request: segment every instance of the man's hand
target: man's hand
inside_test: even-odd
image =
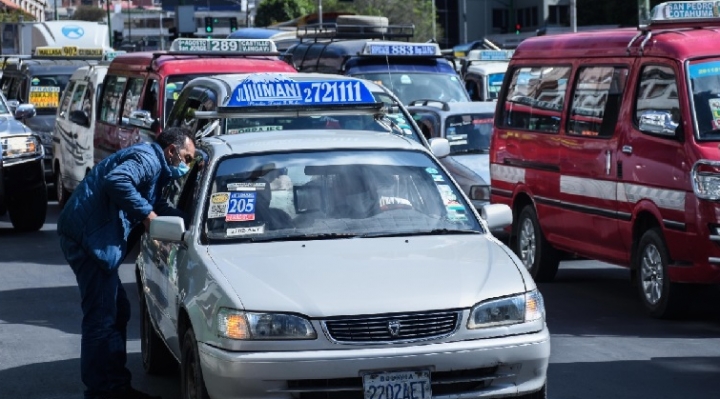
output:
[[[143,223],[145,227],[145,231],[148,232],[149,232],[150,223],[157,215],[154,211],[150,211],[152,212],[143,220]]]

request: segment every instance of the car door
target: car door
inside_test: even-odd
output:
[[[92,142],[86,143],[87,130],[89,127],[89,118],[83,109],[83,101],[86,95],[88,85],[87,81],[79,81],[75,86],[67,112],[69,138],[68,143],[71,143],[69,152],[72,156],[64,160],[63,171],[63,177],[67,180],[72,180],[67,183],[67,187],[75,187],[84,178],[86,170],[86,164],[92,160],[87,158],[92,156]]]
[[[564,137],[560,140],[560,182],[559,199],[566,214],[565,223],[559,227],[556,241],[587,256],[610,261],[622,259],[625,252],[625,244],[618,233],[619,223],[618,219],[616,165],[619,136],[616,127],[629,72],[628,66],[591,64],[577,67]]]
[[[72,153],[72,149],[74,141],[71,131],[71,123],[68,119],[68,109],[75,87],[75,81],[70,81],[63,94],[60,105],[57,112],[53,137],[53,154],[55,161],[53,165],[55,174],[59,173],[64,180],[68,174],[66,170],[71,163]]]

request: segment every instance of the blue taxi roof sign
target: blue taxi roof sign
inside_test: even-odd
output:
[[[668,23],[677,23],[720,18],[720,2],[716,1],[672,1],[658,4],[651,10],[650,19],[650,25],[659,23],[663,24]]]
[[[103,60],[108,61],[112,61],[117,55],[126,54],[127,52],[122,50],[119,50],[115,51],[109,51],[104,54]]]
[[[490,61],[509,61],[514,53],[514,50],[472,50],[469,54],[471,60]]]
[[[371,41],[366,44],[361,52],[361,55],[370,56],[390,56],[395,57],[399,56],[406,57],[441,57],[442,55],[441,49],[437,43],[413,43],[397,42],[375,41]]]
[[[349,79],[336,79],[296,80],[289,76],[281,74],[264,74],[260,73],[248,76],[235,87],[230,98],[224,108],[245,107],[290,106],[321,106],[344,105],[373,105],[378,103],[369,89],[361,80]]]
[[[176,52],[213,53],[217,52],[230,53],[277,53],[278,50],[274,41],[270,39],[214,39],[192,38],[178,38],[173,41],[170,47],[170,53]]]

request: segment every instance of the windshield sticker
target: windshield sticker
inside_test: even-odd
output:
[[[34,85],[34,86],[39,84],[40,83],[40,79],[36,77],[34,77],[31,81],[32,85]]]
[[[446,206],[448,219],[452,221],[467,221],[468,219],[466,212],[465,207],[459,204],[450,204]]]
[[[434,168],[429,167],[425,169],[427,173],[433,174],[437,174],[438,172],[438,170]]]
[[[265,225],[258,225],[260,226],[242,227],[234,228],[230,228],[226,230],[226,236],[231,237],[236,237],[243,236],[264,234]]]
[[[715,76],[720,75],[720,61],[716,61],[712,62],[707,62],[696,64],[690,65],[688,69],[689,73],[691,79],[700,78],[708,76]]]
[[[60,91],[60,87],[44,86],[30,86],[29,102],[37,108],[57,108],[59,104]]]
[[[476,125],[479,124],[491,124],[493,123],[493,119],[492,118],[488,118],[486,119],[474,119],[472,123]]]
[[[283,130],[283,126],[254,126],[256,127],[251,127],[231,129],[228,130],[228,134],[233,134],[253,132],[262,132],[275,131],[279,131]]]
[[[445,205],[458,204],[457,197],[453,192],[449,185],[445,184],[438,184],[437,187],[439,191]]]
[[[227,213],[228,209],[229,201],[229,193],[223,192],[219,193],[212,194],[210,201],[210,205],[207,216],[209,219],[225,217]]]
[[[720,119],[720,98],[709,99],[709,106],[712,113],[713,118],[716,119]]]
[[[225,220],[229,222],[244,221],[251,221],[255,220],[255,202],[257,193],[254,191],[242,191],[238,192],[230,192],[229,205]]]
[[[226,188],[230,191],[253,191],[257,189],[261,190],[265,190],[266,183],[262,182],[250,183],[252,182],[244,182],[240,183],[228,183]]]
[[[436,182],[444,182],[444,180],[443,176],[438,174],[434,174],[433,176],[433,180]]]

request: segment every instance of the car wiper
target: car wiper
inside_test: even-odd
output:
[[[481,232],[475,230],[459,229],[450,229],[444,228],[442,229],[435,229],[423,231],[411,232],[404,232],[382,233],[371,233],[357,236],[363,238],[386,237],[397,237],[412,236],[435,235],[441,235],[464,234],[481,234]]]
[[[485,154],[489,153],[489,149],[467,149],[463,150],[454,150],[451,155],[464,154]]]
[[[318,234],[294,235],[287,235],[264,237],[258,237],[250,238],[249,241],[254,242],[262,242],[285,241],[300,241],[323,240],[354,238],[359,237],[359,234],[349,233],[322,233]]]

